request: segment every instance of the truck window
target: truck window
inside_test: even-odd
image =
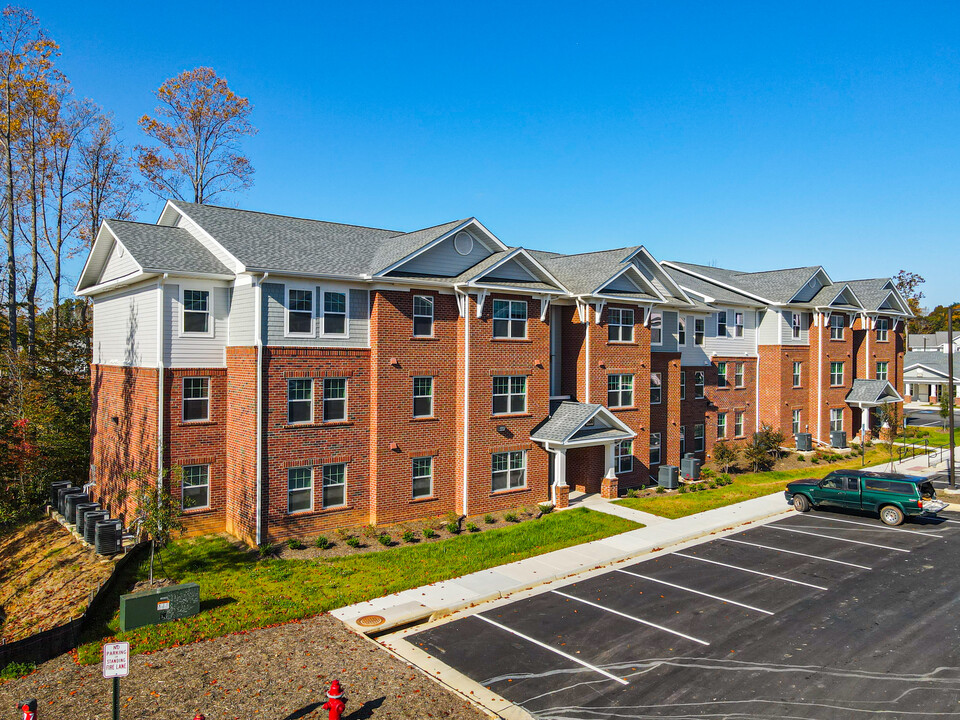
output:
[[[890,486],[890,482],[873,478],[864,478],[864,488],[867,490],[882,491],[886,492],[891,490]]]
[[[858,478],[852,477],[846,477],[846,491],[852,491],[857,492],[859,489],[859,482]]]
[[[821,487],[830,489],[843,490],[843,478],[832,473],[825,477],[821,482]]]
[[[927,481],[922,483],[918,486],[920,494],[923,499],[932,499],[936,497],[935,488],[931,482]]]

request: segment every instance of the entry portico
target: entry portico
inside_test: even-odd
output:
[[[542,444],[545,449],[552,454],[551,475],[551,497],[555,504],[563,507],[569,488],[567,481],[567,451],[573,449],[604,446],[604,460],[602,477],[596,478],[601,494],[605,497],[617,497],[617,448],[623,443],[630,443],[638,434],[601,404],[566,401],[561,404],[551,416],[531,432],[531,440]],[[628,448],[632,454],[632,445]]]
[[[861,410],[861,423],[857,433],[869,438],[871,431],[871,414],[875,408],[892,403],[902,403],[904,399],[889,381],[881,380],[855,379],[851,390],[846,397],[847,404]]]

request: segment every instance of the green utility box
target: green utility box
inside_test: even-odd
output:
[[[196,583],[187,583],[179,585],[165,587],[160,589],[122,595],[120,599],[119,619],[122,633],[140,627],[172,621],[198,614],[200,609],[200,586]]]

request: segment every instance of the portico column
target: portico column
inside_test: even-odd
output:
[[[604,444],[605,450],[605,465],[607,469],[606,473],[601,482],[601,496],[608,499],[614,499],[618,497],[618,482],[616,474],[615,459],[615,441]]]
[[[863,420],[864,438],[865,442],[867,438],[869,438],[871,429],[870,425],[871,421],[871,407],[863,407],[862,411],[864,415]]]
[[[560,508],[568,507],[569,488],[566,481],[566,450],[563,448],[559,448],[554,451],[553,461],[554,463],[554,482],[552,488],[552,500],[555,507]]]

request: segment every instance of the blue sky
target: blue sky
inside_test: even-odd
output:
[[[956,3],[549,3],[486,2],[482,3],[129,3],[40,2],[29,5],[62,48],[60,64],[77,90],[115,113],[131,146],[140,140],[136,119],[154,107],[153,92],[165,78],[198,65],[211,65],[256,106],[251,119],[261,132],[245,144],[256,171],[254,188],[227,201],[244,208],[407,230],[474,215],[507,244],[570,252],[643,244],[657,257],[754,270],[822,263],[834,279],[890,276],[902,267],[922,274],[928,306],[960,298],[953,281],[960,259],[960,6]],[[142,220],[154,222],[162,203],[150,197]]]

